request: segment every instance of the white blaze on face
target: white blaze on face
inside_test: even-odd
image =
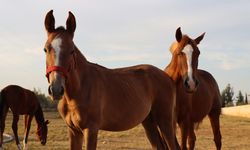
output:
[[[61,49],[62,39],[60,38],[55,38],[51,43],[51,45],[55,52],[55,64],[53,65],[58,66],[59,66],[59,58]]]
[[[51,43],[51,45],[55,52],[55,62],[54,66],[59,66],[61,65],[59,59],[61,51],[61,49],[62,39],[58,37],[58,38],[56,37]],[[56,80],[60,75],[59,76],[58,72],[56,72],[55,71],[54,76]],[[62,80],[62,83],[61,83],[64,88],[65,85],[65,80]]]
[[[193,47],[189,44],[185,46],[183,50],[184,54],[185,53],[187,61],[188,70],[187,74],[188,76],[188,83],[191,89],[195,88],[195,83],[193,77],[192,61],[193,48],[191,48]]]

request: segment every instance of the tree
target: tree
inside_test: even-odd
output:
[[[237,98],[236,106],[237,105],[243,105],[244,103],[244,97],[241,91],[239,91],[239,92],[236,98]]]
[[[39,101],[42,108],[53,110],[56,110],[57,104],[57,102],[56,101],[52,101],[50,98],[50,97],[47,96],[38,89],[38,90],[34,88],[33,92],[35,93]]]
[[[234,93],[233,89],[229,83],[224,90],[223,90],[221,94],[222,100],[222,107],[231,106],[233,105],[233,99]]]
[[[245,97],[245,104],[248,104],[248,97],[246,92]]]

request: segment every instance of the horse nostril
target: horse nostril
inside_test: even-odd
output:
[[[195,86],[197,87],[199,84],[199,82],[196,78],[195,80]]]
[[[189,89],[188,79],[189,78],[185,79],[184,83],[185,87]]]
[[[64,88],[62,86],[61,89],[60,94],[63,95],[64,93]]]
[[[52,95],[53,91],[52,93],[52,88],[51,84],[48,88],[48,91],[49,95]]]

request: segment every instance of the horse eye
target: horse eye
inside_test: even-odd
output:
[[[74,50],[73,50],[69,53],[72,54],[74,53]]]
[[[177,55],[179,56],[183,55],[183,52],[179,52]]]
[[[45,54],[47,51],[47,49],[45,47],[44,50]]]

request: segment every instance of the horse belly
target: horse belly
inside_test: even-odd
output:
[[[125,104],[119,107],[115,107],[112,109],[106,108],[108,109],[104,109],[101,121],[101,128],[102,130],[113,131],[122,131],[130,129],[134,127],[144,121],[144,120],[148,115],[150,111],[151,105],[150,105],[146,103],[141,103],[138,105],[133,106],[129,105],[125,105]]]

